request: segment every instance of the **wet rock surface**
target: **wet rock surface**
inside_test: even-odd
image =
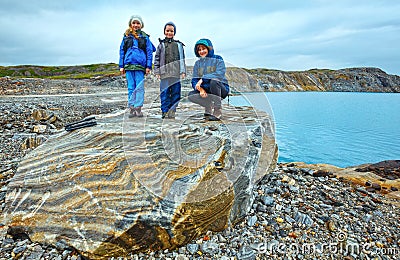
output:
[[[371,165],[365,167],[357,168],[356,171],[363,172],[372,172],[382,177],[383,178],[391,180],[395,180],[400,178],[400,160],[386,160],[388,161],[383,161],[375,164],[371,164]]]
[[[128,259],[400,259],[399,215],[399,207],[395,202],[400,198],[387,196],[396,192],[383,193],[377,190],[367,191],[367,182],[379,184],[387,190],[397,189],[394,180],[378,181],[382,177],[367,173],[359,179],[344,174],[347,170],[332,166],[320,167],[297,163],[295,164],[279,164],[275,170],[258,184],[253,191],[255,199],[250,211],[242,221],[222,232],[208,232],[203,236],[176,250],[165,250],[148,253],[132,254]],[[53,127],[46,127],[46,131],[40,134],[33,131],[33,126],[41,123],[31,118],[34,109],[43,109],[47,111],[47,118],[53,111],[59,121],[51,123],[56,129],[60,129],[67,123],[75,121],[92,114],[108,113],[125,107],[124,94],[104,97],[100,94],[90,99],[86,97],[66,97],[62,99],[58,97],[14,98],[1,96],[1,124],[0,147],[1,151],[0,170],[0,202],[4,211],[4,201],[8,185],[15,172],[22,157],[39,143],[40,137],[46,139],[54,133]],[[25,233],[8,234],[4,223],[0,223],[0,259],[84,259],[76,250],[61,241],[53,246],[32,242]],[[37,136],[31,141],[26,141],[33,136]],[[126,91],[120,87],[119,91]],[[21,147],[27,146],[26,150]]]

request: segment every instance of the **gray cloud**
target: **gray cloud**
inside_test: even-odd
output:
[[[0,65],[36,64],[41,65],[63,65],[86,64],[105,62],[118,62],[118,49],[129,18],[134,13],[142,15],[145,25],[144,30],[151,35],[152,42],[157,46],[157,38],[163,38],[162,30],[165,22],[172,20],[177,24],[177,38],[186,43],[186,56],[193,59],[193,45],[198,38],[207,37],[213,41],[217,53],[222,55],[226,61],[240,67],[252,68],[261,67],[285,70],[304,70],[314,68],[328,68],[333,69],[368,66],[378,67],[392,74],[400,74],[400,53],[397,46],[400,39],[400,3],[389,0],[367,0],[363,1],[349,0],[330,1],[326,0],[284,1],[277,0],[263,1],[232,1],[228,3],[207,0],[198,2],[172,0],[166,5],[164,1],[151,1],[119,2],[102,0],[94,2],[73,0],[65,1],[17,1],[0,0],[1,7],[0,14]]]

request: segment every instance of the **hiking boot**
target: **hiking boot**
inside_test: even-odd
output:
[[[136,116],[139,117],[143,117],[143,114],[141,110],[141,107],[137,107],[135,108],[136,112]]]
[[[221,118],[222,114],[222,108],[214,108],[213,116],[219,119]]]
[[[174,110],[170,110],[169,112],[168,110],[168,118],[173,119],[175,119],[175,111]]]
[[[205,107],[204,118],[204,119],[208,120],[209,117],[212,116],[212,108],[210,107]]]
[[[161,116],[163,120],[166,116],[167,118],[168,113],[166,112],[162,112],[162,116]]]
[[[132,107],[130,107],[130,112],[128,116],[130,118],[136,117],[137,115],[136,114],[136,110]]]
[[[206,119],[209,121],[220,121],[221,119],[214,116],[215,115],[211,115]]]

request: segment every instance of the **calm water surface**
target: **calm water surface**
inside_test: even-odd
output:
[[[267,112],[271,112],[268,105],[269,101],[275,120],[276,136],[279,149],[279,162],[302,161],[308,163],[326,163],[344,167],[357,165],[365,163],[372,163],[392,159],[400,159],[400,93],[359,93],[337,92],[268,92],[266,93],[247,93],[237,97],[230,97],[231,104],[238,105],[245,105],[249,103],[253,106]]]

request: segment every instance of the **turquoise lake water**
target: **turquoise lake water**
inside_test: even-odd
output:
[[[271,113],[270,107],[274,116],[277,142],[279,149],[279,162],[302,161],[308,163],[327,163],[342,167],[354,166],[366,163],[373,163],[385,160],[400,159],[400,93],[365,93],[343,92],[268,92],[266,93],[246,93],[241,96],[230,97],[230,103],[234,105],[244,105],[249,104],[258,109]]]

